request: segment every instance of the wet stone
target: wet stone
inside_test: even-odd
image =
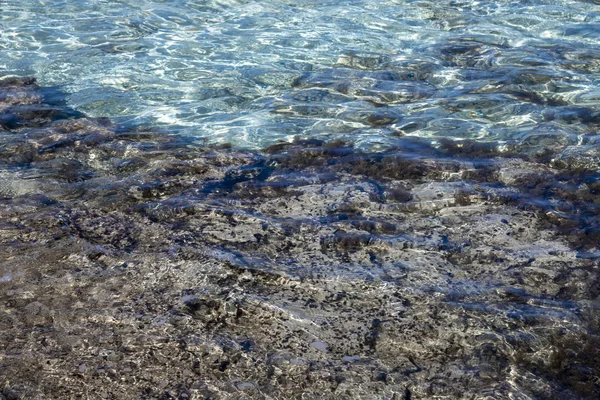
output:
[[[591,137],[579,149],[567,142],[553,147],[548,155],[525,151],[525,144],[448,138],[431,140],[398,135],[394,145],[376,153],[344,141],[299,138],[274,144],[263,151],[245,151],[193,142],[167,133],[129,130],[110,121],[82,117],[63,107],[55,94],[50,105],[33,80],[0,80],[0,98],[16,109],[30,104],[57,111],[49,114],[21,113],[19,123],[0,135],[0,342],[1,397],[18,399],[77,398],[93,391],[100,398],[358,398],[509,398],[515,393],[524,398],[597,398],[600,388],[598,298],[600,294],[600,211],[596,144]],[[365,54],[347,62],[337,71],[309,72],[297,79],[292,102],[327,102],[367,93],[378,101],[396,102],[374,92],[387,87],[380,82],[408,82],[421,89],[420,77],[404,75],[418,68]],[[351,116],[373,126],[391,126],[410,134],[402,109],[373,106]],[[442,51],[449,63],[471,63],[503,44],[471,41],[450,44]],[[556,107],[548,117],[549,123],[568,124],[572,118],[594,125],[593,111]],[[356,78],[342,96],[339,79]],[[424,62],[423,79],[439,65]],[[205,96],[228,96],[226,92],[213,91]],[[520,101],[541,102],[515,93]],[[477,107],[463,99],[462,110]]]

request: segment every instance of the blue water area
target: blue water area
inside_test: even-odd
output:
[[[260,148],[280,140],[290,141],[294,136],[349,139],[363,147],[378,150],[394,145],[396,135],[438,138],[467,138],[504,143],[523,142],[545,145],[576,145],[589,130],[575,112],[561,112],[567,107],[598,108],[600,9],[595,1],[406,1],[328,1],[324,0],[276,1],[125,1],[94,0],[60,1],[7,0],[0,2],[0,73],[36,77],[43,86],[60,86],[69,92],[68,105],[89,115],[113,117],[127,124],[160,126],[187,135],[246,148]]]

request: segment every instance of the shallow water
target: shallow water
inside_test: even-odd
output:
[[[126,399],[252,399],[256,398],[351,399],[594,399],[600,397],[600,129],[598,25],[600,6],[594,1],[544,2],[355,1],[243,2],[3,1],[0,12],[0,184],[0,399],[95,398]]]
[[[394,144],[397,133],[434,138],[446,137],[508,142],[563,142],[574,145],[591,129],[583,123],[549,123],[547,114],[557,107],[597,107],[600,97],[596,83],[600,78],[598,60],[600,9],[591,1],[272,1],[88,1],[7,1],[1,3],[0,50],[7,55],[0,64],[2,73],[35,76],[43,86],[61,86],[69,92],[68,105],[91,116],[117,117],[129,124],[149,124],[218,142],[254,149],[294,137],[347,138],[366,147],[382,148]]]

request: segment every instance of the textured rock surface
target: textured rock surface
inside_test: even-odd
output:
[[[375,154],[360,152],[347,143],[304,140],[274,145],[260,153],[213,147],[160,132],[129,131],[106,120],[87,118],[53,101],[32,80],[3,80],[0,89],[0,398],[13,399],[221,399],[300,398],[304,399],[597,398],[600,394],[600,301],[599,245],[600,241],[598,145],[589,140],[586,157],[567,145],[541,153],[526,144],[500,152],[497,146],[448,141],[434,144],[407,137],[397,148]],[[297,82],[307,87],[315,76]]]

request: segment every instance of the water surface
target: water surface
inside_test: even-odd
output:
[[[600,136],[600,6],[597,1],[94,1],[7,1],[0,5],[0,398],[217,399],[291,398],[314,399],[597,399],[600,395]]]
[[[6,56],[0,65],[3,73],[36,76],[43,86],[61,86],[69,92],[68,104],[92,116],[116,117],[128,123],[158,125],[190,135],[253,149],[298,136],[349,139],[368,147],[380,148],[393,145],[397,133],[433,138],[444,137],[507,141],[565,142],[573,145],[590,129],[579,124],[547,123],[554,107],[596,107],[600,99],[598,55],[600,12],[595,2],[585,1],[243,1],[50,1],[2,1],[0,48]]]

